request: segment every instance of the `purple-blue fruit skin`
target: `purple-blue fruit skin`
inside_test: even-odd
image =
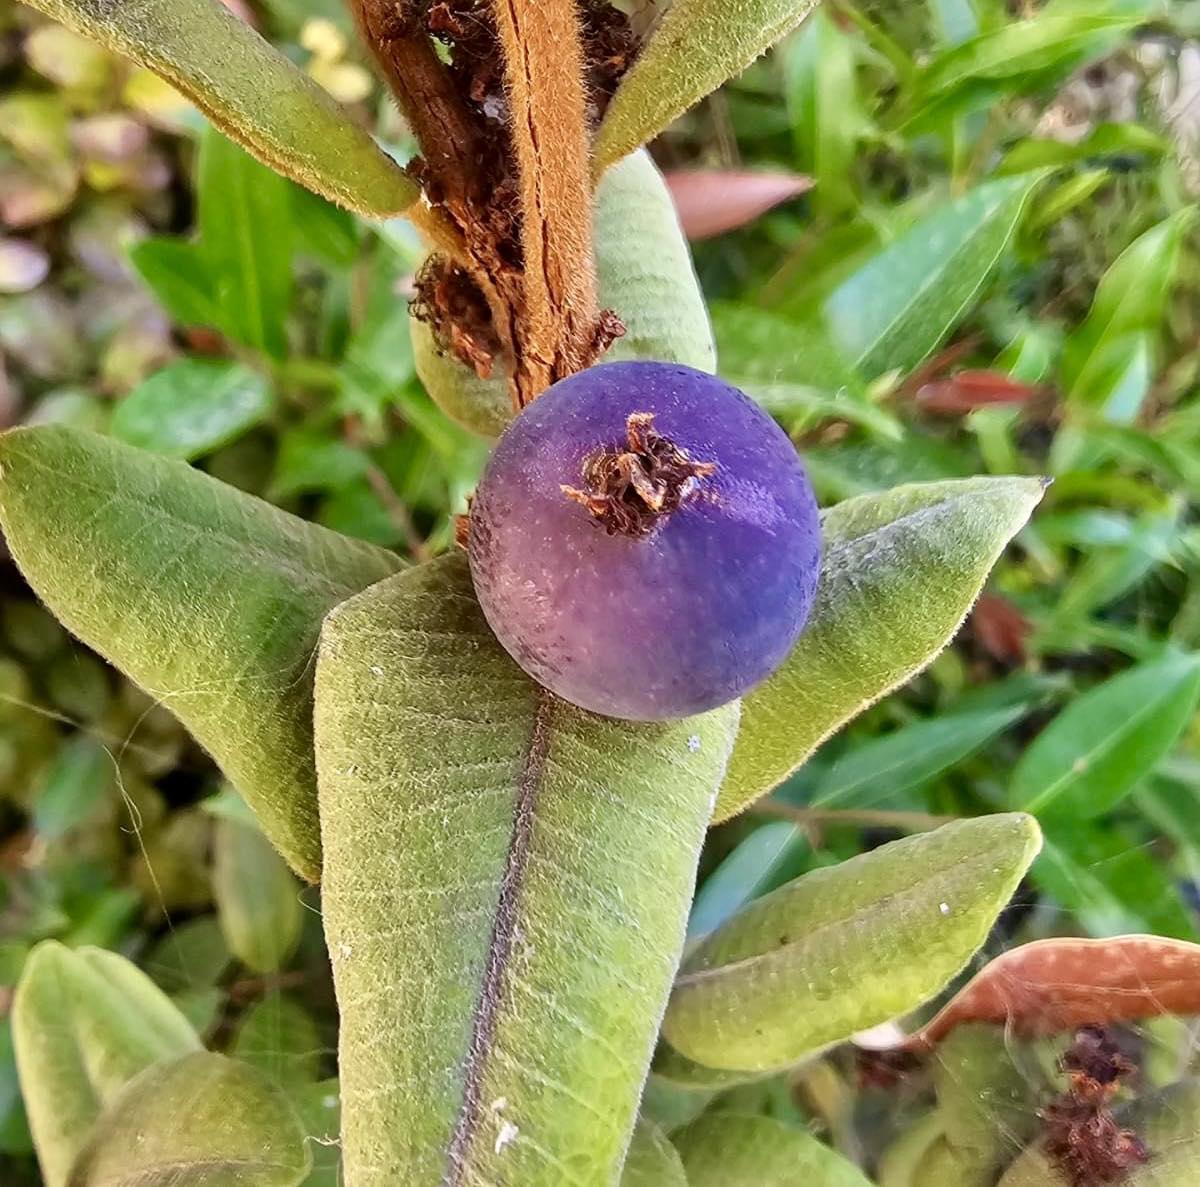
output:
[[[776,424],[744,394],[713,376],[674,363],[632,362],[599,365],[553,385],[523,411],[501,436],[470,506],[469,556],[474,585],[485,616],[503,646],[533,679],[573,704],[612,717],[643,721],[681,718],[717,707],[748,691],[776,669],[794,645],[812,606],[820,565],[820,526],[814,494],[793,445]],[[565,496],[562,487],[582,487],[586,461],[599,448],[624,448],[630,414],[653,413],[653,427],[699,462],[715,462],[716,470],[643,538],[608,533],[587,508]]]

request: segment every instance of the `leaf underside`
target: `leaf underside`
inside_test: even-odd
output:
[[[311,667],[322,619],[334,606],[400,567],[399,557],[296,518],[187,466],[81,430],[49,426],[16,430],[0,438],[0,521],[12,553],[29,583],[64,625],[176,713],[214,757],[253,808],[269,838],[301,875],[315,881],[321,872],[312,743]]]
[[[547,695],[530,682],[495,642],[475,602],[465,558],[456,553],[382,583],[337,610],[325,625],[317,674],[316,731],[325,860],[322,909],[341,1013],[340,1069],[346,1122],[342,1140],[347,1178],[358,1186],[518,1182],[524,1185],[612,1182],[624,1156],[657,1029],[681,947],[700,845],[736,726],[736,706],[683,722],[635,726],[589,715]]]

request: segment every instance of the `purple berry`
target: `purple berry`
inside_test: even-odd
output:
[[[722,705],[757,685],[781,663],[796,641],[811,607],[819,572],[820,536],[815,498],[794,447],[777,425],[743,393],[712,376],[677,364],[628,362],[599,365],[555,384],[522,412],[500,438],[470,507],[469,559],[477,597],[500,642],[532,678],[570,702],[602,714],[639,721],[678,718]]]

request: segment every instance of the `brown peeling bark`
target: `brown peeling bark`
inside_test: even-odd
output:
[[[576,0],[492,0],[496,26],[503,51],[513,150],[519,174],[524,304],[516,321],[515,387],[518,404],[526,404],[550,384],[589,365],[606,345],[606,328],[598,309],[592,235],[591,193],[584,69]]]

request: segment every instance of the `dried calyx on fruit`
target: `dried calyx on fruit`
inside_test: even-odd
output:
[[[498,443],[472,502],[468,546],[474,583],[482,608],[501,643],[534,679],[565,699],[596,712],[634,720],[677,719],[733,700],[768,676],[789,653],[811,609],[819,568],[819,519],[813,493],[793,445],[775,423],[745,395],[713,376],[671,363],[631,362],[600,365],[555,384],[517,417]]]

